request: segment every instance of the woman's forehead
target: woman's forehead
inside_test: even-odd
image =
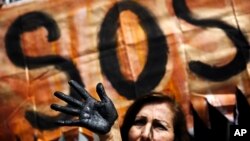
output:
[[[153,103],[145,105],[144,105],[138,113],[137,116],[148,116],[163,117],[167,117],[171,116],[169,117],[173,116],[173,113],[169,106],[169,104],[165,103]]]

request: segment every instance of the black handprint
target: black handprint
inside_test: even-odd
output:
[[[60,99],[68,103],[71,107],[61,106],[56,104],[52,104],[51,107],[54,110],[62,112],[70,115],[77,116],[78,116],[78,119],[66,120],[57,120],[57,123],[61,125],[68,126],[79,126],[87,128],[92,131],[100,134],[104,134],[109,132],[111,128],[118,116],[117,112],[114,105],[111,100],[107,96],[103,86],[101,83],[97,84],[96,89],[97,92],[101,100],[102,101],[98,101],[91,96],[90,95],[83,87],[76,82],[72,80],[68,84],[86,101],[81,101],[65,94],[61,92],[55,92],[54,95]]]

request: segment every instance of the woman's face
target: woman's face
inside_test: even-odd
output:
[[[169,108],[168,104],[164,103],[159,103],[161,104],[149,104],[144,106],[139,112],[136,116],[136,117],[132,126],[129,131],[128,135],[129,141],[145,141],[149,140],[158,141],[174,141],[174,136],[173,117],[174,117],[173,113]]]

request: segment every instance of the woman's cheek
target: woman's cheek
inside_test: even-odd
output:
[[[132,126],[129,131],[128,136],[129,141],[134,141],[139,138],[140,134],[140,129],[134,126]]]
[[[170,132],[165,132],[167,131],[163,132],[165,131],[159,131],[161,132],[156,132],[154,133],[154,137],[153,137],[155,141],[174,141],[174,133]]]

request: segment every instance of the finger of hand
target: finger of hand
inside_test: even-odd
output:
[[[51,109],[56,110],[54,111],[59,111],[67,114],[74,115],[75,116],[80,114],[80,110],[78,109],[65,106],[61,106],[56,104],[51,104]]]
[[[70,96],[63,94],[65,93],[59,92],[55,92],[54,95],[58,98],[66,102],[71,105],[80,106],[78,107],[83,107],[83,103],[80,101]]]
[[[81,122],[78,120],[57,120],[56,123],[64,126],[80,126]]]
[[[102,101],[108,101],[109,100],[108,96],[107,96],[104,88],[102,84],[103,83],[98,83],[96,87],[96,90],[99,96]]]
[[[77,92],[82,98],[86,100],[87,99],[92,98],[93,99],[90,95],[80,84],[73,80],[70,80],[69,83],[70,86],[74,88],[73,89],[77,91]]]

